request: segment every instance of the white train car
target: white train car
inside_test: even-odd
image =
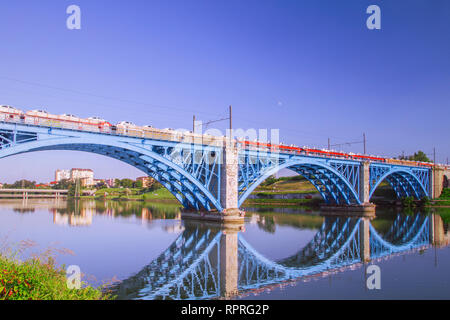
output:
[[[121,121],[123,122],[119,122],[113,129],[114,133],[123,135],[127,135],[132,136],[141,137],[144,135],[142,127],[138,126],[133,123],[126,121]]]
[[[11,106],[1,105],[0,106],[0,121],[11,122],[22,122],[24,119],[24,112]]]
[[[71,114],[64,114],[59,116],[58,117],[58,118],[63,127],[67,129],[78,130],[83,130],[88,128],[83,128],[83,119]]]
[[[110,123],[106,120],[99,117],[88,117],[90,118],[84,120],[82,125],[87,127],[89,131],[107,133],[111,133],[112,124]]]
[[[25,113],[25,123],[28,124],[44,126],[56,127],[61,126],[61,121],[57,115],[54,115],[50,114],[46,111],[42,110],[32,110]]]

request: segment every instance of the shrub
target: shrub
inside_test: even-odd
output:
[[[44,263],[35,258],[22,262],[0,255],[0,300],[104,300],[112,298],[109,295],[104,293],[99,289],[84,285],[81,289],[68,289],[66,281],[66,274],[64,269],[55,267],[52,259],[48,259],[48,261]]]
[[[404,207],[409,208],[411,208],[415,206],[414,198],[412,197],[406,197],[402,199],[402,203]]]

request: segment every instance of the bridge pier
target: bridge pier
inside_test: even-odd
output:
[[[244,213],[239,209],[238,200],[239,195],[238,192],[238,176],[239,170],[238,159],[238,148],[233,144],[227,143],[223,150],[223,157],[220,169],[220,203],[222,208],[222,212],[201,212],[200,214],[195,212],[182,212],[182,218],[191,219],[220,222],[225,223],[240,223],[244,221]]]
[[[435,166],[432,170],[432,174],[430,176],[430,184],[431,188],[430,193],[432,199],[436,199],[440,197],[443,191],[444,185],[444,180],[445,172],[444,168]]]
[[[221,205],[223,209],[222,214],[225,215],[239,215],[240,211],[238,208],[238,151],[237,147],[227,143],[223,150],[223,161],[221,167],[221,177],[220,186],[221,190],[220,199]]]
[[[360,191],[359,189],[360,200],[363,205],[370,204],[370,163],[368,162],[362,162],[360,168]]]

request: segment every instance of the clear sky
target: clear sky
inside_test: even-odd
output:
[[[450,0],[399,0],[393,1],[337,0],[245,0],[143,1],[107,0],[16,0],[0,3],[0,103],[15,106],[24,110],[43,108],[55,114],[70,113],[83,117],[97,115],[114,122],[125,120],[161,128],[191,128],[193,114],[205,122],[226,116],[228,105],[233,105],[235,128],[280,128],[282,142],[326,148],[328,137],[333,144],[360,140],[366,132],[368,154],[398,157],[403,151],[409,155],[420,149],[429,154],[436,148],[438,162],[445,162],[450,155]],[[56,168],[91,167],[99,178],[141,176],[142,172],[115,160],[85,153],[55,151],[26,154],[0,160],[0,182],[11,182],[23,178],[45,182],[52,180]],[[381,30],[370,30],[366,27],[367,7],[373,3],[381,7]],[[71,3],[81,7],[81,30],[68,30],[66,9]],[[346,151],[362,152],[362,144],[337,148]],[[227,123],[216,123],[215,128],[224,129]]]

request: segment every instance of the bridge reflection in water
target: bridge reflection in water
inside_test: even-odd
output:
[[[309,243],[294,255],[277,261],[272,261],[261,254],[246,241],[242,226],[227,227],[211,224],[197,224],[185,222],[185,229],[172,245],[157,258],[135,275],[121,282],[113,288],[119,299],[201,299],[230,298],[234,296],[265,289],[272,286],[300,280],[309,277],[320,276],[360,266],[367,262],[387,258],[391,256],[426,248],[431,245],[449,244],[445,234],[441,217],[437,215],[402,215],[398,214],[390,227],[381,232],[377,231],[370,218],[365,217],[325,216],[321,228]]]

